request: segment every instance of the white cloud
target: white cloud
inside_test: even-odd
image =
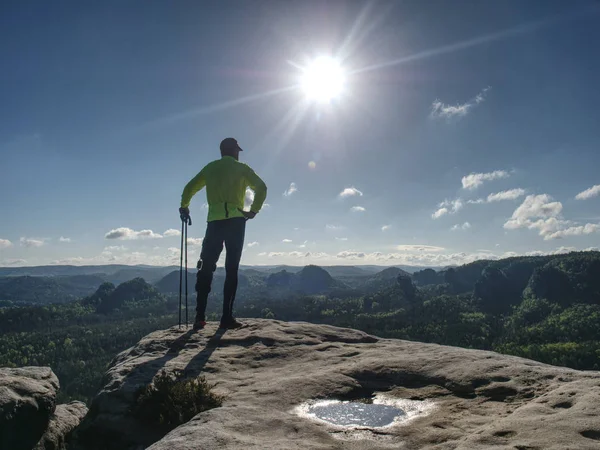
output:
[[[594,186],[584,191],[583,191],[576,195],[575,199],[580,200],[584,200],[592,198],[597,196],[600,195],[600,185],[594,185]]]
[[[381,227],[381,231],[383,232],[387,231],[393,227],[390,225],[384,225]]]
[[[292,243],[292,240],[290,239],[284,239],[283,238],[282,243]]]
[[[430,116],[433,118],[443,118],[449,120],[466,116],[470,112],[472,108],[484,101],[486,94],[491,88],[487,87],[480,92],[472,99],[462,104],[452,105],[448,105],[441,102],[440,100],[436,99],[432,104]]]
[[[267,256],[270,258],[283,258],[287,257],[292,258],[310,258],[317,259],[331,256],[326,253],[314,253],[302,251],[293,251],[289,252],[262,252],[257,255],[262,257]]]
[[[533,222],[530,219],[542,218],[540,219],[554,218],[558,217],[562,210],[562,203],[552,201],[553,199],[547,194],[539,195],[528,195],[523,202],[513,213],[511,219],[504,224],[504,228],[510,229],[523,228],[530,228]]]
[[[121,251],[126,251],[127,249],[127,247],[123,246],[108,246],[104,248],[104,251],[110,252]]]
[[[284,196],[288,197],[294,194],[298,190],[297,187],[296,183],[292,182],[289,187],[283,194]]]
[[[367,255],[363,252],[349,251],[342,251],[344,252],[339,252],[336,256],[336,258],[349,259],[362,259]]]
[[[69,243],[71,242],[71,238],[61,236],[59,239],[59,242],[64,243]]]
[[[588,235],[600,231],[600,225],[591,223],[580,225],[574,222],[561,218],[560,214],[562,211],[562,203],[553,201],[552,197],[546,194],[534,195],[527,196],[525,200],[514,212],[511,218],[504,224],[504,228],[510,230],[524,228],[538,231],[540,236],[547,240],[557,239],[572,236]]]
[[[359,260],[365,263],[369,262],[376,263],[390,263],[411,265],[418,266],[441,266],[462,264],[474,261],[478,259],[498,259],[494,255],[488,254],[472,254],[462,253],[446,254],[424,253],[413,254],[409,253],[385,253],[377,252],[369,253],[354,251],[345,251],[337,254],[336,258],[340,259],[355,260]]]
[[[327,231],[340,231],[345,229],[345,227],[343,226],[334,225],[330,224],[327,224],[326,227],[325,227]]]
[[[243,210],[244,209],[245,211],[249,211],[252,204],[254,200],[255,194],[253,190],[248,187],[247,186],[245,193]]]
[[[552,253],[555,254],[560,254],[573,252],[578,250],[574,247],[565,247],[563,246],[558,248]]]
[[[33,247],[40,247],[44,245],[44,240],[21,237],[20,240],[20,245],[23,246],[30,248]]]
[[[305,257],[309,257],[315,259],[329,258],[330,256],[330,255],[324,252],[307,252]]]
[[[446,200],[438,205],[438,209],[432,214],[432,219],[437,219],[447,214],[454,214],[463,208],[464,204],[461,198],[453,200]]]
[[[144,264],[156,266],[164,266],[179,265],[180,250],[174,247],[164,248],[153,247],[153,253],[135,252],[126,252],[127,248],[122,246],[107,246],[101,253],[96,256],[89,257],[75,256],[59,259],[51,262],[51,264],[91,265],[112,264],[118,264],[133,265]]]
[[[352,212],[363,212],[367,210],[364,207],[360,206],[353,206],[351,209]]]
[[[346,237],[335,237],[336,240],[341,241],[348,241],[348,238]]]
[[[460,117],[465,116],[468,112],[472,105],[471,103],[458,104],[454,106],[445,104],[438,99],[437,99],[432,103],[431,114],[431,118],[443,118],[450,119],[456,117]]]
[[[515,219],[525,219],[535,217],[556,217],[562,212],[562,203],[553,201],[552,197],[546,194],[540,195],[529,195],[525,200],[514,212],[512,217]]]
[[[297,251],[293,251],[288,253],[288,256],[298,258],[304,258],[308,256],[306,255],[310,255],[310,253]]]
[[[4,239],[0,239],[0,249],[4,249],[12,246],[12,242],[9,240]]]
[[[589,223],[584,225],[571,227],[565,229],[559,230],[545,236],[547,240],[567,237],[568,236],[578,236],[587,235],[595,233],[600,232],[600,225],[596,224]]]
[[[479,187],[486,181],[490,181],[507,178],[510,176],[510,173],[504,170],[497,170],[492,172],[486,173],[472,173],[468,175],[463,177],[461,181],[463,189],[473,190]]]
[[[447,208],[443,207],[441,208],[440,208],[433,213],[432,216],[433,219],[437,219],[448,213],[449,211]]]
[[[351,188],[345,188],[339,195],[340,198],[345,198],[353,196],[363,196],[363,192],[362,192],[354,187],[349,187]]]
[[[167,229],[163,234],[164,237],[170,237],[181,236],[181,231],[176,229],[174,229],[170,228],[172,229]]]
[[[135,240],[138,239],[155,239],[164,237],[161,234],[155,233],[151,230],[146,230],[136,231],[130,228],[125,227],[121,227],[112,230],[105,234],[105,239]]]
[[[554,250],[546,251],[529,251],[522,254],[525,256],[537,256],[558,255],[572,252],[578,250],[574,247],[569,247],[561,246]],[[503,259],[509,253],[511,253],[511,256],[519,256],[519,254],[513,252],[509,252],[502,255]]]
[[[465,222],[462,224],[455,224],[451,229],[451,231],[466,230],[470,229],[471,228],[471,224],[469,222]]]
[[[514,200],[526,194],[525,190],[520,188],[516,188],[518,189],[514,189],[503,191],[488,195],[487,200],[488,203],[500,201],[510,200]]]
[[[155,233],[151,230],[142,230],[138,232],[137,233],[137,237],[140,239],[151,239],[162,238],[162,235]]]
[[[469,200],[468,203],[471,204],[481,204],[497,202],[501,201],[514,200],[519,198],[526,194],[526,190],[519,188],[503,191],[496,193],[489,194],[487,198],[483,199]]]
[[[400,245],[396,246],[397,250],[405,252],[440,252],[446,249],[442,247],[425,245],[411,244],[409,245]]]
[[[0,266],[23,266],[27,264],[27,261],[23,259],[8,259],[4,260],[0,260]]]
[[[259,246],[259,242],[253,241],[255,242],[251,242],[246,245],[250,248],[254,247]]]
[[[203,240],[203,238],[188,238],[187,241],[188,246],[199,246],[202,244]]]
[[[57,260],[50,261],[50,265],[82,265],[87,262],[86,258],[80,257],[68,257],[70,258],[65,258]]]

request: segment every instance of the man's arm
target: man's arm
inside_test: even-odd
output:
[[[254,191],[255,195],[254,200],[250,208],[250,211],[256,214],[260,211],[263,205],[267,195],[267,187],[263,180],[248,166],[247,167],[246,180],[250,188]]]
[[[205,187],[206,181],[204,175],[204,168],[186,185],[183,191],[181,199],[181,208],[188,208],[192,198],[198,191]]]

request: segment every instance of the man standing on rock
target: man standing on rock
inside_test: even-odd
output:
[[[238,282],[238,271],[244,243],[246,221],[254,218],[261,209],[266,198],[267,188],[262,179],[246,164],[239,162],[239,154],[241,150],[235,138],[226,138],[220,143],[221,158],[206,165],[184,188],[179,211],[183,222],[189,219],[189,205],[193,196],[205,186],[209,208],[207,227],[197,268],[198,268],[196,287],[197,295],[197,312],[194,324],[194,330],[202,329],[206,325],[205,312],[214,274],[224,244],[226,249],[224,296],[222,317],[219,328],[227,329],[238,328],[242,326],[233,316],[233,308]],[[243,211],[245,195],[248,186],[256,193],[249,211]]]

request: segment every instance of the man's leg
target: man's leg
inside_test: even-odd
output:
[[[225,265],[226,275],[224,290],[223,315],[220,323],[225,324],[233,321],[233,305],[235,298],[238,282],[238,272],[244,244],[246,220],[245,218],[234,218],[228,220],[228,227],[225,235],[226,257]]]
[[[211,287],[214,271],[216,270],[217,262],[223,249],[223,226],[222,221],[214,221],[208,223],[206,232],[202,244],[202,249],[200,259],[197,265],[198,270],[197,275],[196,287],[197,295],[196,322],[205,321],[205,314],[208,296],[211,291]]]

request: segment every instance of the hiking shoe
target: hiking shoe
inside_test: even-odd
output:
[[[236,320],[235,318],[231,318],[231,319],[224,321],[222,320],[220,324],[219,328],[224,329],[235,329],[243,327],[244,325]]]
[[[193,325],[193,330],[196,331],[203,329],[206,325],[207,321],[203,320],[196,319]]]

